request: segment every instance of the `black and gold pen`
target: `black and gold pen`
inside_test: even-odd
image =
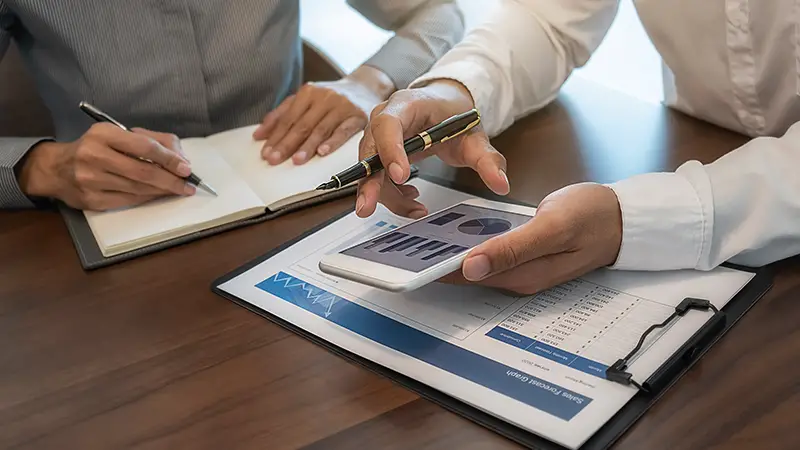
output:
[[[403,144],[405,152],[408,156],[428,149],[433,145],[445,142],[465,133],[480,123],[480,116],[476,108],[472,110],[453,116],[438,124],[406,140]],[[383,168],[379,155],[375,154],[332,176],[331,180],[318,186],[316,190],[325,190],[338,189],[359,180],[370,176]]]
[[[86,114],[98,122],[107,122],[116,126],[125,131],[130,131],[127,127],[96,107],[86,102],[81,102],[78,107]],[[189,174],[191,175],[184,177],[185,181],[215,196],[218,196],[217,192],[210,186],[193,173]],[[141,158],[137,158],[146,162],[153,163],[153,161]]]

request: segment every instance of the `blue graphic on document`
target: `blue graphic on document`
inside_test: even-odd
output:
[[[280,272],[269,279],[259,284],[258,287],[263,288],[266,282],[270,285],[270,291],[287,301],[289,301],[304,309],[324,317],[328,318],[342,306],[344,306],[343,299],[335,295],[311,285],[301,280],[284,273]]]

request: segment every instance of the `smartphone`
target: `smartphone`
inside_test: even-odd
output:
[[[325,255],[318,265],[322,272],[392,292],[404,292],[416,289],[459,269],[469,250],[493,237],[501,235],[522,225],[532,218],[535,213],[535,208],[508,204],[479,199],[473,199],[455,205],[335,253]]]

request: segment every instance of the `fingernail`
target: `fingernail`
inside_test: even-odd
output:
[[[423,210],[414,210],[409,213],[409,218],[414,219],[416,220],[426,216],[427,215],[427,211]]]
[[[307,156],[307,152],[305,151],[298,151],[294,156],[294,160],[297,162],[302,162],[306,160]]]
[[[483,255],[478,255],[464,260],[462,271],[465,278],[470,281],[479,281],[485,278],[491,272],[491,265],[487,256]]]
[[[261,126],[257,127],[253,134],[253,138],[257,138],[258,135],[263,129],[264,128],[262,124]]]
[[[360,211],[365,205],[365,200],[363,196],[359,196],[357,199],[355,210],[356,214],[358,215]]]
[[[196,189],[195,186],[192,185],[187,183],[184,187],[184,195],[189,196],[193,195],[196,193]]]
[[[270,162],[270,163],[275,164],[279,163],[281,160],[281,153],[277,151],[273,151],[273,152],[269,154],[268,158]]]
[[[191,174],[191,170],[188,164],[184,162],[182,162],[178,164],[177,169],[177,175],[184,177],[188,176]]]
[[[317,151],[320,155],[324,156],[327,155],[330,150],[330,146],[326,144],[324,144],[320,146]]]
[[[389,172],[392,179],[397,185],[403,183],[403,171],[399,164],[395,163],[391,163],[389,167]]]
[[[508,179],[507,175],[504,170],[500,169],[499,172],[500,177],[504,180],[506,189],[504,193],[508,193],[510,190],[510,183]]]

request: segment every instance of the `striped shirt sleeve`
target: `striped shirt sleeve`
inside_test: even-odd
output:
[[[41,138],[8,138],[0,137],[0,209],[10,209],[33,208],[34,204],[22,191],[18,182],[15,169],[30,148],[45,139]],[[7,5],[0,0],[0,60],[1,62],[9,46],[11,37],[7,29],[11,20],[11,15]]]
[[[33,201],[24,194],[18,182],[16,169],[30,149],[40,142],[48,140],[48,138],[6,138],[0,137],[0,209],[23,209],[36,207]]]
[[[397,89],[404,89],[414,80],[429,70],[433,64],[464,36],[464,21],[462,13],[455,0],[347,0],[348,4],[378,26],[385,29],[394,31],[395,35],[374,55],[364,63],[376,68],[387,74]]]

